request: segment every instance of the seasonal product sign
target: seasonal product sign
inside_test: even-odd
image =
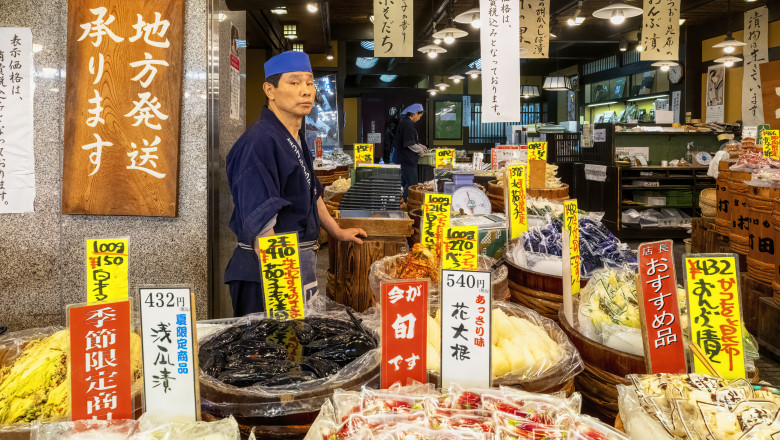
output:
[[[129,294],[128,288],[129,238],[115,238],[111,239],[86,239],[86,270],[87,302],[109,301],[127,299]]]
[[[382,283],[382,376],[382,388],[386,389],[396,382],[406,383],[411,380],[423,383],[427,383],[427,335],[428,299],[428,280],[411,280],[391,283]]]
[[[763,156],[765,157],[777,160],[780,159],[780,130],[763,130],[761,140]]]
[[[257,238],[260,257],[261,275],[263,286],[266,314],[274,319],[285,320],[304,319],[304,305],[297,233],[284,234]]]
[[[173,217],[177,215],[178,172],[184,13],[184,0],[137,0],[130,2],[115,0],[74,0],[68,2],[67,66],[63,172],[62,209],[64,214],[130,215]]]
[[[478,246],[478,226],[451,226],[444,229],[441,253],[443,269],[466,270],[477,270]]]

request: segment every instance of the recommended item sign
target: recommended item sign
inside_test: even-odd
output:
[[[132,418],[130,341],[131,335],[131,306],[129,300],[70,307],[68,311],[70,331],[71,371],[70,369],[71,382],[70,386],[71,396],[72,420],[99,419],[97,420],[128,419]]]
[[[360,163],[373,164],[373,152],[374,144],[354,144],[354,162],[356,166]]]
[[[127,238],[118,238],[114,239],[86,239],[86,260],[87,302],[113,301],[127,299],[129,295],[128,277],[129,243]]]
[[[686,372],[685,349],[683,342],[677,294],[672,239],[658,242],[644,243],[638,247],[639,263],[639,304],[645,348],[645,363],[650,374],[665,373],[677,374]]]
[[[528,160],[540,160],[547,161],[547,142],[532,142],[528,144]]]
[[[304,307],[297,233],[285,234],[258,238],[261,272],[265,301],[266,315],[274,319],[283,320],[304,318]]]
[[[451,226],[445,228],[444,238],[441,251],[443,269],[466,270],[477,270],[478,242],[478,226]]]
[[[157,420],[182,422],[198,420],[200,411],[194,348],[198,345],[193,325],[195,321],[194,306],[194,296],[189,288],[176,288],[156,287],[139,289],[139,295],[143,348],[145,411]]]
[[[382,355],[381,380],[382,388],[386,389],[396,382],[404,384],[411,380],[423,383],[427,383],[427,334],[428,298],[428,280],[412,280],[408,281],[389,283],[382,283]]]
[[[509,166],[507,173],[507,182],[505,182],[505,194],[506,206],[509,229],[509,236],[510,240],[516,239],[528,230],[527,219],[527,211],[526,200],[527,196],[526,189],[528,181],[528,165]]]
[[[441,370],[442,388],[446,389],[454,382],[466,388],[489,388],[491,381],[491,328],[492,292],[490,272],[443,270],[441,288]]]
[[[761,139],[763,154],[765,157],[775,159],[780,159],[780,130],[764,130],[762,134],[762,139]]]
[[[423,216],[421,222],[421,242],[426,249],[440,256],[441,246],[443,238],[444,228],[449,226],[451,207],[451,195],[442,194],[426,193],[423,208]]]
[[[438,149],[436,153],[436,168],[450,169],[454,168],[455,162],[455,149]]]
[[[580,290],[580,262],[579,230],[578,215],[578,205],[576,200],[569,200],[564,202],[564,226],[568,235],[568,245],[570,253],[571,280],[572,294],[577,294]]]
[[[719,374],[726,379],[744,378],[746,374],[745,369],[743,340],[739,288],[739,272],[737,264],[736,254],[689,254],[684,256],[684,266],[686,274],[686,287],[691,335],[691,342],[698,345]],[[694,372],[708,374],[708,370],[698,358],[694,358]]]

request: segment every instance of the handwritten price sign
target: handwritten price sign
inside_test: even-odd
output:
[[[89,303],[105,301],[111,301],[127,299],[129,295],[128,288],[128,238],[118,238],[116,239],[86,239],[86,261],[87,299]]]
[[[318,158],[322,158],[323,154],[323,142],[321,137],[317,137],[316,139],[315,146],[315,157]]]
[[[278,320],[297,319],[304,319],[304,308],[297,233],[285,234],[258,238],[258,245],[260,252],[260,262],[266,309],[266,315]]]
[[[443,233],[443,229],[449,225],[451,206],[451,195],[426,193],[423,208],[423,216],[421,226],[421,242],[425,248],[441,257],[440,253]]]
[[[569,200],[564,202],[564,226],[568,233],[570,255],[572,294],[577,294],[580,290],[580,263],[579,234],[578,211],[578,205],[576,200]]]
[[[436,155],[436,168],[438,169],[442,168],[449,169],[454,168],[455,160],[455,149],[438,149]]]
[[[466,270],[477,270],[478,240],[478,226],[467,226],[451,227],[445,227],[444,239],[441,250],[443,269]]]
[[[365,163],[372,164],[374,155],[373,151],[374,145],[372,144],[354,144],[354,161],[355,165],[361,163]]]
[[[532,142],[528,144],[528,160],[547,160],[547,142]]]
[[[763,155],[768,158],[775,159],[780,159],[780,130],[764,130],[762,137],[762,145]]]
[[[510,240],[520,237],[528,228],[527,223],[526,190],[528,179],[528,165],[519,165],[517,166],[510,166],[506,175],[508,180],[505,184],[507,217],[509,220]]]

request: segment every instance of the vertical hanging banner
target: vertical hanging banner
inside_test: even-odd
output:
[[[444,230],[449,224],[451,209],[451,195],[430,193],[426,193],[423,208],[423,215],[421,221],[421,244],[427,249],[440,257],[441,247]]]
[[[34,211],[35,185],[35,172],[33,134],[34,125],[32,92],[33,88],[33,62],[32,37],[30,28],[0,28],[0,213],[21,213]]]
[[[517,42],[519,31],[519,0],[480,0],[481,31],[480,35],[482,62],[482,122],[486,123],[497,122],[512,122],[520,120],[520,61],[520,51]]]
[[[323,154],[323,142],[321,137],[317,137],[315,143],[315,157],[318,158],[322,158]]]
[[[184,27],[184,0],[159,1],[139,0],[127,3],[117,0],[74,0],[68,2],[67,66],[63,169],[62,210],[64,214],[129,215],[173,217],[177,215],[181,94]]]
[[[780,128],[780,60],[762,63],[759,68],[761,74],[762,96],[764,115],[764,120],[762,125],[766,125],[776,128]],[[761,126],[759,126],[759,134],[761,130]]]
[[[132,418],[132,408],[131,385],[132,381],[131,362],[131,305],[129,300],[123,301],[68,307],[68,316],[70,335],[70,382],[72,420],[96,419],[100,420],[127,419]]]
[[[726,68],[724,64],[718,64],[708,67],[707,80],[705,88],[706,92],[705,102],[706,104],[706,123],[724,123]]]
[[[381,283],[382,297],[382,348],[381,381],[382,388],[386,389],[396,382],[406,385],[409,380],[427,384],[427,360],[428,280],[412,280],[391,283]]]
[[[532,142],[528,144],[528,160],[540,160],[547,161],[547,142]]]
[[[374,144],[354,144],[354,162],[355,166],[361,163],[369,164],[373,164],[373,154]]]
[[[414,47],[413,0],[374,0],[374,57],[414,57]]]
[[[441,252],[443,269],[464,270],[477,270],[478,248],[478,226],[451,226],[444,229]]]
[[[780,130],[764,130],[762,133],[761,142],[762,146],[763,156],[769,158],[777,160],[780,159]]]
[[[528,230],[527,211],[527,201],[528,165],[522,164],[508,167],[506,175],[506,181],[504,185],[505,191],[505,197],[507,222],[509,229],[509,239],[513,240],[519,237]]]
[[[742,117],[744,126],[756,126],[764,123],[763,101],[760,70],[759,65],[769,61],[768,46],[768,8],[764,6],[744,12],[744,41],[746,45],[743,51],[744,63],[742,93]]]
[[[190,288],[172,287],[139,287],[139,295],[143,356],[145,412],[158,421],[188,422],[198,420],[200,415],[196,353],[194,349],[197,345],[195,327],[194,295]]]
[[[677,293],[672,239],[663,241],[641,244],[638,249],[639,272],[637,289],[642,333],[644,342],[646,367],[649,374],[666,373],[678,374],[686,372],[685,348],[683,341]]]
[[[304,306],[297,232],[257,238],[260,257],[261,275],[263,286],[266,315],[277,320],[291,320],[304,318]]]
[[[644,0],[644,4],[641,35],[643,50],[640,55],[641,61],[662,60],[668,60],[675,61],[679,59],[680,17],[680,8],[681,0]]]
[[[491,383],[491,333],[492,289],[490,272],[442,270],[441,293],[441,387],[447,390],[451,384],[456,383],[466,388],[489,388]]]
[[[127,299],[129,295],[128,269],[129,265],[129,238],[117,238],[113,239],[86,239],[86,272],[87,302],[91,303],[95,302],[120,300]]]
[[[450,169],[454,168],[455,162],[455,149],[436,149],[436,169]]]
[[[742,378],[746,376],[744,357],[740,295],[739,271],[736,254],[687,254],[683,255],[691,341],[699,347],[718,373],[727,380]],[[694,357],[694,372],[708,374],[708,370],[700,360]]]
[[[521,0],[519,4],[520,13],[519,20],[520,50],[523,58],[548,58],[549,46],[549,0]]]

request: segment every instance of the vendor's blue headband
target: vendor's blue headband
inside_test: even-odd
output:
[[[310,64],[309,56],[305,53],[297,51],[287,51],[273,57],[264,64],[266,79],[273,75],[292,72],[312,72],[311,62]]]
[[[422,105],[418,103],[415,103],[406,108],[402,113],[403,114],[416,113],[423,112],[424,110]]]

